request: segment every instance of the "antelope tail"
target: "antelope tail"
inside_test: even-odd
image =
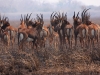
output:
[[[10,29],[10,41],[11,39],[11,34],[12,34]]]
[[[18,30],[18,46],[19,44],[19,40],[20,36],[19,29]]]
[[[97,31],[95,30],[94,30],[94,35],[95,39],[97,35]]]
[[[88,33],[87,29],[85,29],[85,39],[87,37]]]
[[[67,35],[69,38],[72,34],[71,29],[67,29]]]

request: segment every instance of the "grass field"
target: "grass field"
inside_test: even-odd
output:
[[[84,49],[80,48],[80,43],[78,43],[78,46],[76,50],[74,47],[74,41],[73,44],[73,48],[71,49],[66,49],[64,46],[63,49],[58,47],[56,50],[53,46],[48,46],[45,48],[32,49],[28,47],[27,46],[27,45],[24,46],[24,50],[19,50],[18,47],[17,43],[17,39],[16,37],[16,41],[13,48],[11,45],[9,48],[6,48],[6,45],[5,45],[0,42],[0,75],[100,75],[100,46],[99,46],[96,44],[99,44],[100,45],[100,39],[99,42],[95,44],[95,48],[93,48],[93,50],[88,49]],[[11,21],[11,25],[15,26],[17,28],[20,23],[20,21]],[[100,24],[100,23],[98,19],[93,21],[97,23]],[[49,21],[47,21],[46,20],[45,25],[49,23]]]

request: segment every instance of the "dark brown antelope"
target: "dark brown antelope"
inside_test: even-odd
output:
[[[60,44],[61,46],[66,44],[66,39],[65,38],[67,34],[67,37],[69,48],[72,48],[72,41],[73,31],[73,27],[67,20],[67,14],[62,13],[62,17],[60,13],[59,14],[55,13],[54,16],[52,12],[51,17],[51,25],[54,26],[54,31],[58,32],[60,41]]]
[[[54,31],[57,32],[58,32],[59,37],[60,41],[60,45],[61,47],[65,44],[66,44],[65,36],[64,27],[66,26],[62,26],[61,20],[62,18],[60,12],[59,14],[55,13],[54,15],[52,12],[50,19],[51,25],[54,26]]]

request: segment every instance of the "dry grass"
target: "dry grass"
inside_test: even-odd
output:
[[[100,53],[99,49],[95,48],[91,53],[91,50],[78,48],[77,50],[73,49],[69,50],[70,49],[61,49],[59,48],[58,50],[53,48],[54,47],[40,48],[36,49],[38,50],[28,49],[27,47],[23,47],[26,48],[22,51],[23,50],[18,50],[18,47],[16,43],[15,46],[12,50],[11,46],[9,49],[4,49],[4,45],[0,44],[0,74],[3,75],[34,75],[65,75],[99,75],[100,69],[100,60],[99,62],[100,57]]]

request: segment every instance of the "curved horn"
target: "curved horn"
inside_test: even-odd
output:
[[[26,16],[24,14],[24,24],[26,21]]]
[[[79,12],[78,12],[76,17],[78,18]]]
[[[0,21],[1,19],[1,13],[0,15]]]
[[[59,15],[56,11],[55,16],[57,13],[58,18],[59,16]]]
[[[27,19],[28,15],[28,13],[26,16],[26,21],[28,18]]]
[[[85,17],[85,13],[91,8],[84,10],[84,13],[83,13]]]
[[[3,21],[5,17],[5,14],[2,19]]]
[[[83,16],[85,22],[87,19],[87,17],[86,12],[91,8],[87,9],[84,11],[84,15]]]
[[[29,20],[32,14],[32,12],[29,16],[28,20]]]
[[[53,12],[50,17],[50,20],[52,20],[52,16],[54,12]]]
[[[85,13],[90,9],[92,8],[88,8],[87,10],[85,10],[84,14]]]
[[[6,18],[9,23],[9,18],[7,16]]]
[[[53,15],[52,19],[54,19],[55,15],[57,14],[57,12]]]
[[[84,17],[84,11],[87,9],[84,9],[81,14],[82,21],[83,23]]]
[[[62,14],[62,18],[64,18],[64,11]]]
[[[67,21],[67,13],[66,11],[65,18]]]
[[[37,21],[41,20],[40,19],[40,18],[37,13]]]
[[[21,21],[23,21],[23,18],[21,13]]]
[[[5,17],[5,21],[7,21],[8,17]]]
[[[40,20],[42,23],[43,24],[44,23],[43,18],[43,14],[40,14],[41,16]]]
[[[90,9],[91,9],[90,7],[88,10],[87,8],[84,12],[84,16],[85,18],[85,13]]]
[[[59,18],[61,18],[61,15],[59,11]]]
[[[84,9],[81,14],[82,18],[84,15],[84,13],[86,9]]]
[[[56,19],[59,19],[58,16],[55,16]]]
[[[43,13],[42,15],[42,20],[43,18]]]
[[[75,10],[74,13],[73,18],[75,18]]]

